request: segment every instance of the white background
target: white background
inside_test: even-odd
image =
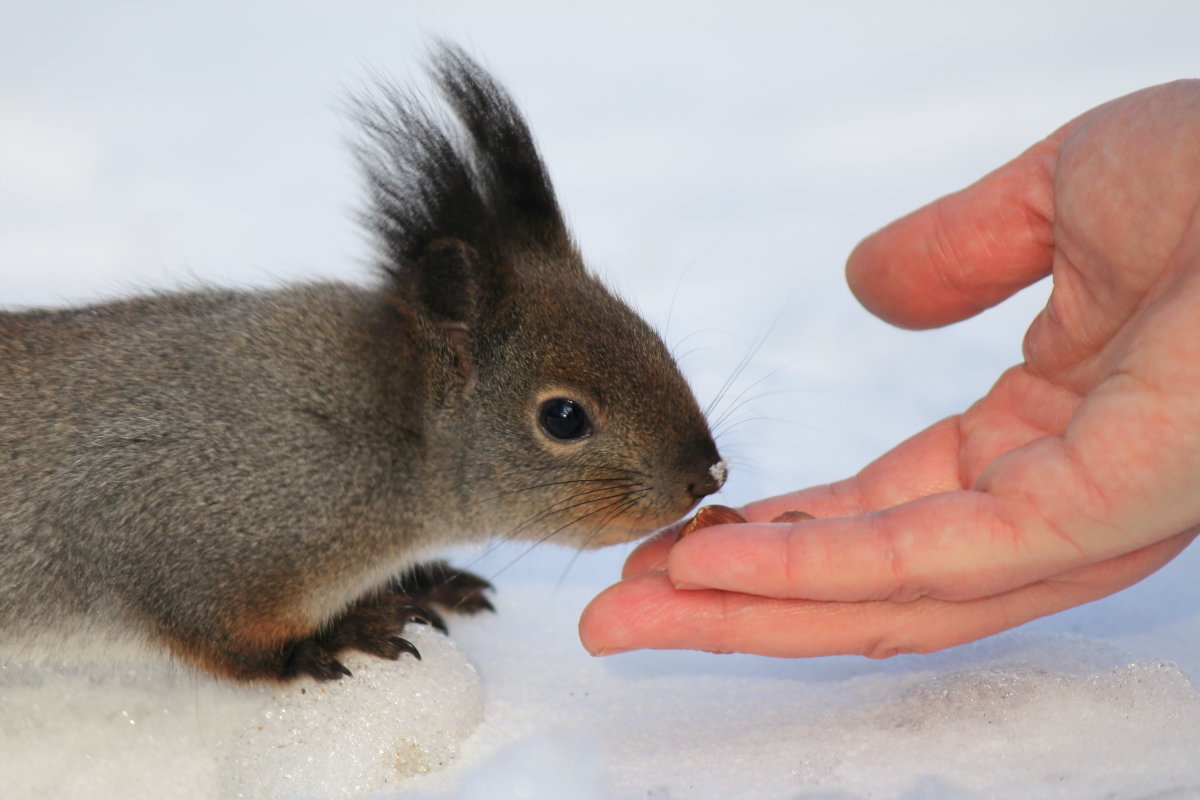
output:
[[[1200,7],[1190,3],[530,3],[10,3],[0,9],[0,305],[60,304],[193,284],[262,285],[314,277],[366,280],[368,248],[353,219],[361,201],[338,104],[372,69],[417,82],[429,36],[442,34],[467,46],[509,86],[531,123],[586,259],[675,345],[703,402],[747,360],[725,402],[741,422],[719,440],[735,469],[722,501],[731,504],[844,476],[919,428],[969,405],[1019,354],[1020,336],[1048,291],[1040,285],[974,320],[938,332],[912,333],[889,328],[858,308],[843,285],[842,263],[857,239],[888,221],[989,171],[1078,113],[1125,92],[1200,71]],[[485,679],[487,721],[454,768],[406,791],[492,797],[573,796],[621,797],[989,797],[1200,797],[1200,709],[1185,675],[1200,668],[1200,608],[1194,551],[1131,591],[971,648],[880,663],[850,658],[796,662],[689,654],[634,654],[596,662],[574,640],[574,619],[588,598],[616,577],[624,551],[580,556],[547,548],[464,555],[499,586],[499,616],[461,623],[454,630]]]

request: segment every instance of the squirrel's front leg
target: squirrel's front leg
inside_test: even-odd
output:
[[[202,615],[192,624],[160,620],[159,633],[178,656],[218,676],[249,682],[281,682],[303,676],[332,681],[351,674],[337,657],[346,650],[356,650],[394,661],[406,652],[420,659],[419,651],[401,634],[410,622],[430,623],[444,632],[447,628],[438,610],[471,613],[493,609],[484,593],[492,588],[487,581],[438,561],[416,566],[388,582],[382,589],[370,592],[330,620],[320,624],[303,621],[275,586],[276,596],[272,602],[242,603],[240,612],[224,608],[215,624],[211,615]]]
[[[186,660],[222,677],[251,682],[280,682],[306,675],[321,680],[336,680],[351,673],[337,657],[346,650],[357,650],[394,661],[406,652],[420,659],[419,651],[401,634],[410,622],[430,623],[444,632],[447,628],[438,610],[473,614],[493,608],[484,593],[492,588],[487,581],[438,561],[416,566],[388,582],[382,589],[369,593],[330,620],[318,625],[300,621],[281,597],[266,606],[247,603],[242,613],[225,613],[217,626],[202,622],[196,625],[163,624],[159,629],[172,650]]]
[[[354,649],[394,661],[406,652],[420,659],[420,653],[414,645],[400,635],[407,622],[431,623],[444,633],[447,627],[435,607],[447,611],[472,614],[495,609],[483,593],[492,588],[487,581],[470,573],[452,568],[444,560],[417,565],[390,581],[381,592],[367,595],[333,620],[318,635],[295,642],[283,667],[283,679],[306,674],[324,681],[352,674],[336,657],[341,651]]]

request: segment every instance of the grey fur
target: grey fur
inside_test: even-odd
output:
[[[142,636],[213,672],[246,680],[284,678],[291,648],[329,628],[346,609],[442,546],[500,535],[589,547],[634,538],[676,519],[717,486],[709,468],[720,458],[690,391],[657,334],[586,272],[572,245],[524,123],[502,90],[459,50],[442,45],[434,72],[469,132],[465,140],[432,125],[433,116],[393,89],[363,107],[374,122],[361,153],[374,203],[368,219],[381,244],[380,282],[367,288],[326,282],[267,291],[204,291],[146,296],[79,309],[0,313],[0,640],[11,642],[50,631],[93,626]],[[579,441],[557,442],[538,427],[538,406],[550,396],[572,397],[589,409],[595,432]]]

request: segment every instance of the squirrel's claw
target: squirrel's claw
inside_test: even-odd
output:
[[[448,629],[444,620],[440,614],[427,606],[414,604],[410,604],[400,608],[401,613],[407,613],[407,620],[421,624],[431,625],[443,634],[448,634]]]
[[[295,645],[290,656],[285,664],[282,677],[291,678],[306,675],[320,681],[338,680],[344,676],[349,677],[353,674],[324,646],[316,639],[300,641]]]
[[[495,608],[488,598],[478,593],[471,598],[471,604],[462,603],[455,609],[467,613],[476,613],[480,611],[484,611],[495,612]]]
[[[408,596],[428,612],[432,604],[449,611],[468,614],[496,610],[484,593],[494,589],[488,581],[472,573],[456,569],[441,560],[417,565],[392,581],[388,587],[390,591]],[[435,613],[429,622],[445,633],[445,624]]]
[[[394,660],[399,657],[400,652],[406,652],[412,654],[418,661],[422,658],[417,648],[409,640],[397,636],[390,639],[391,643],[396,647],[398,651],[396,655],[392,657]]]

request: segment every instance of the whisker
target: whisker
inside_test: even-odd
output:
[[[619,517],[624,511],[636,505],[636,500],[632,499],[627,499],[611,505],[612,512],[593,529],[589,535],[589,541],[596,539],[612,521]]]
[[[626,510],[635,506],[637,501],[627,500],[613,505],[611,514],[595,528],[589,538],[593,539],[599,536],[607,525],[618,517]],[[561,590],[562,585],[570,571],[584,551],[580,549],[575,549],[560,575],[554,589],[556,593]]]
[[[762,347],[764,340],[760,339],[752,344],[750,349],[745,353],[729,376],[725,380],[719,388],[715,396],[705,408],[703,413],[706,418],[711,416],[715,408],[721,403],[736,381],[748,367],[752,359]]]
[[[546,488],[576,484],[591,483],[604,483],[611,484],[623,478],[585,478],[542,483],[507,491],[472,501],[471,506],[500,499],[521,493]],[[625,485],[631,487],[639,484],[630,483]]]
[[[522,531],[555,514],[566,512],[573,508],[622,496],[619,494],[604,498],[596,498],[565,508],[556,508],[575,499],[580,495],[576,495],[563,499],[540,511],[530,518],[503,534],[498,534],[490,545],[476,558],[471,561],[468,566],[472,565],[492,554],[502,546],[513,541]],[[568,527],[572,523],[568,522],[564,527]],[[559,528],[551,534],[564,528]]]
[[[596,481],[624,479],[628,480],[653,478],[650,474],[641,470],[630,468],[613,466],[608,464],[591,464],[585,463],[571,468],[575,471],[587,477],[562,482],[567,483],[577,480],[582,481]],[[531,471],[561,472],[563,468],[558,465],[539,467],[523,467]],[[554,485],[558,482],[550,481],[543,485]]]
[[[694,259],[693,262],[687,265],[680,274],[676,282],[668,308],[667,318],[664,327],[663,338],[668,339],[672,321],[681,288],[684,281],[690,271],[694,268],[696,262]]]
[[[719,405],[735,383],[748,367],[752,359],[761,349],[774,331],[783,315],[785,308],[780,308],[765,331],[752,342],[750,347],[731,374],[722,385],[713,400],[709,403],[704,412],[706,417],[710,416],[714,409]]]
[[[588,518],[611,508],[611,506],[604,507],[590,511],[577,517],[563,525],[547,533],[540,537],[523,550],[514,558],[500,569],[492,574],[493,578],[511,567],[535,548],[544,543],[560,532],[576,525]],[[645,495],[640,493],[637,498],[631,498],[629,502],[635,502]]]
[[[795,420],[784,418],[760,415],[740,417],[728,422],[719,432],[714,434],[724,437],[736,430],[741,426],[751,423],[768,422],[773,424],[790,426],[802,431],[817,431],[818,429]]]
[[[605,520],[601,525],[606,525],[627,507],[633,507],[645,494],[640,494],[635,497],[628,497],[578,516],[571,521],[545,534],[534,542],[534,546],[544,543],[554,536],[566,529],[576,526],[584,520],[592,516],[611,510],[615,506],[620,507],[618,511]]]
[[[573,503],[579,495],[564,499],[550,506],[502,536],[502,541],[510,541],[523,531],[552,515],[568,512],[574,509],[593,504],[630,496],[630,492],[623,491],[617,493]],[[571,523],[557,529],[555,533],[569,527]],[[639,493],[639,497],[645,496],[646,492]],[[564,503],[572,503],[560,508]]]
[[[706,334],[720,334],[723,336],[733,337],[728,331],[722,329],[709,327],[711,328],[701,328],[693,331],[674,343],[670,350],[672,357],[678,361],[691,354],[700,350],[706,349],[710,346],[702,345],[695,347],[681,355],[679,353],[679,348],[691,339]]]
[[[642,471],[630,468],[617,467],[605,464],[590,464],[586,463],[572,467],[572,469],[589,476],[586,480],[603,480],[606,473],[613,479],[624,477],[631,478],[635,477],[648,478],[652,476]],[[456,466],[448,466],[429,473],[435,475],[456,475],[461,474],[463,468]],[[559,465],[537,467],[523,467],[523,469],[533,472],[563,472],[563,467]]]
[[[717,427],[732,412],[748,402],[752,402],[758,398],[783,393],[793,393],[795,390],[773,390],[769,392],[763,392],[748,398],[746,397],[749,392],[791,366],[791,364],[786,364],[773,369],[745,387],[730,401],[730,406],[712,423],[712,427]]]

